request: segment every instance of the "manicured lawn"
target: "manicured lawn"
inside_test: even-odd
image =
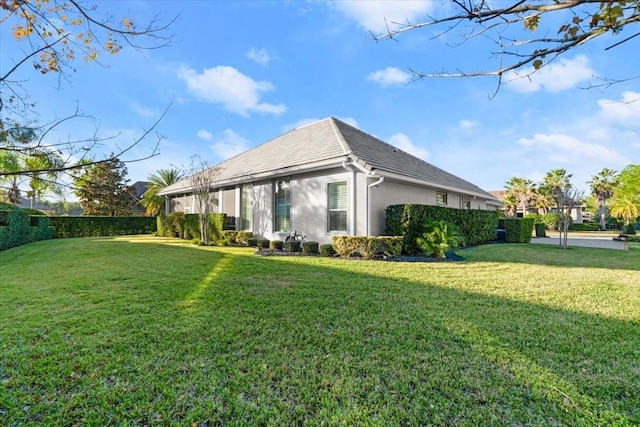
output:
[[[530,425],[640,425],[640,246],[624,251],[571,248],[566,251],[543,245],[491,245],[465,250],[465,263],[401,263],[302,257],[256,257],[251,249],[191,247],[177,240],[147,237],[50,240],[0,252],[0,425],[10,425],[354,425],[519,426]]]

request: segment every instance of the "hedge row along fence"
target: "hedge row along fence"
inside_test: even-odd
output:
[[[31,216],[26,212],[22,210],[11,210],[9,211],[0,211],[0,250],[3,250],[33,242],[41,240],[46,240],[54,237],[54,231],[49,222],[50,218],[46,216]]]
[[[156,232],[157,228],[155,217],[109,217],[87,216],[80,216],[78,217],[50,217],[50,223],[55,229],[55,237],[61,238],[82,237],[90,237],[123,235],[148,234]]]
[[[386,210],[385,227],[385,234],[403,237],[402,251],[406,254],[416,254],[421,252],[415,240],[422,234],[423,225],[427,220],[434,221],[442,221],[455,224],[462,235],[467,246],[472,246],[496,240],[499,216],[497,211],[457,209],[436,206],[412,204],[388,206]]]

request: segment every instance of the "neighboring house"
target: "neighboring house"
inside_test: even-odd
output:
[[[148,187],[152,183],[144,181],[138,181],[131,185],[127,188],[132,200],[131,199],[130,210],[132,215],[144,216],[146,212],[146,208],[141,202],[142,198]]]
[[[214,189],[217,193],[214,210],[235,218],[236,229],[252,231],[256,237],[284,240],[292,230],[297,230],[311,240],[326,244],[335,235],[383,235],[385,225],[385,210],[388,205],[411,203],[471,209],[494,210],[503,205],[498,199],[473,184],[413,156],[337,119],[332,117],[298,128],[214,166],[220,169]],[[167,198],[166,213],[176,212],[195,213],[197,205],[191,192],[190,179],[186,178],[160,191]]]
[[[55,213],[51,207],[35,202],[32,203],[32,200],[20,196],[18,203],[15,204],[16,207],[23,208],[30,208],[38,210],[47,215],[54,215]]]
[[[593,220],[593,215],[589,212],[585,212],[586,204],[581,203],[571,209],[570,215],[574,223],[578,223],[589,222]],[[507,192],[504,190],[491,190],[488,192],[501,201],[503,201],[505,196]],[[538,213],[538,209],[532,205],[527,205],[526,210],[527,214],[532,213]],[[522,212],[519,207],[516,207],[516,217],[522,217]],[[550,212],[557,212],[557,206],[553,206],[555,207],[550,208]]]

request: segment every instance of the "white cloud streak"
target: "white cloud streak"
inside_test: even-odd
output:
[[[234,68],[227,66],[219,66],[212,68],[204,69],[202,73],[198,73],[193,69],[185,67],[179,68],[178,77],[186,82],[189,92],[202,101],[214,104],[220,104],[228,111],[247,117],[252,113],[280,114],[286,111],[286,106],[282,104],[272,104],[261,102],[261,96],[265,93],[275,90],[273,84],[267,81],[257,81],[243,74]]]
[[[378,84],[382,86],[382,87],[397,86],[403,85],[407,83],[411,80],[411,75],[406,72],[394,67],[387,67],[387,68],[370,73],[367,77],[367,80]]]
[[[252,48],[246,53],[246,57],[259,64],[260,65],[264,66],[268,65],[272,58],[269,54],[266,49],[258,49]]]
[[[415,22],[416,19],[426,18],[428,13],[437,7],[437,3],[432,1],[424,0],[413,0],[403,1],[397,0],[391,1],[378,0],[376,1],[338,1],[331,3],[336,9],[340,11],[346,16],[357,23],[366,30],[376,33],[382,33],[386,32],[388,27],[392,29],[399,25],[404,25],[408,22]]]
[[[588,58],[583,55],[579,55],[572,59],[563,58],[543,67],[536,71],[533,67],[527,67],[517,71],[511,71],[505,74],[504,80],[506,88],[516,92],[525,93],[537,92],[543,90],[551,93],[555,93],[574,88],[580,83],[590,79],[596,75],[595,71],[590,67]]]

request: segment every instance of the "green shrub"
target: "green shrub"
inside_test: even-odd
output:
[[[408,204],[404,205],[394,205],[386,207],[385,228],[385,234],[403,236],[403,252],[407,254],[415,254],[421,252],[415,240],[424,233],[423,226],[426,221],[444,221],[455,225],[464,239],[466,245],[475,245],[495,240],[499,215],[498,211],[445,208],[438,206]]]
[[[636,235],[635,224],[627,224],[625,227],[624,233],[630,235]]]
[[[422,237],[417,237],[417,244],[424,253],[435,258],[444,258],[447,251],[454,250],[464,243],[463,237],[459,232],[455,225],[442,221],[426,221],[423,227],[424,231]]]
[[[551,230],[558,231],[559,217],[558,213],[550,212],[543,215],[541,215],[540,222],[544,223],[546,227],[547,230]]]
[[[233,245],[237,244],[237,237],[238,231],[234,230],[224,230],[222,233],[223,239],[225,243]]]
[[[91,237],[121,235],[150,234],[156,232],[157,228],[157,222],[155,218],[151,217],[136,216],[122,217],[107,217],[87,216],[73,217],[67,216],[65,217],[49,217],[50,224],[54,227],[56,231],[55,235],[59,238],[78,237]]]
[[[257,247],[257,245],[258,239],[254,238],[251,238],[247,239],[247,245],[251,247]]]
[[[318,242],[311,241],[307,241],[302,243],[302,253],[307,254],[317,254],[318,252],[319,246]]]
[[[284,247],[285,251],[290,252],[300,252],[301,248],[301,242],[297,240],[290,240],[292,241],[288,241],[284,242]]]
[[[260,248],[266,249],[270,247],[270,241],[267,239],[258,239],[257,243],[257,247]]]
[[[185,216],[184,212],[173,212],[166,216],[166,220],[168,225],[169,237],[175,237],[184,238]]]
[[[534,218],[506,218],[503,220],[506,233],[506,243],[530,243],[532,236],[534,224]]]
[[[43,215],[35,216],[29,216],[26,210],[20,208],[9,211],[0,211],[0,215],[3,219],[3,226],[0,226],[0,250],[6,249],[37,241],[53,238],[54,230],[49,224],[49,217]]]
[[[236,243],[242,245],[248,245],[248,241],[253,238],[253,233],[250,231],[238,231],[236,235]]]
[[[283,241],[279,240],[271,240],[269,244],[269,248],[272,250],[282,250],[283,246]]]
[[[402,250],[403,237],[398,237],[382,236],[378,237],[360,236],[334,236],[332,239],[332,245],[338,255],[342,257],[347,258],[354,256],[360,256],[366,259],[372,259],[377,255],[385,255],[391,257],[399,256]]]
[[[572,231],[599,231],[600,228],[598,223],[574,223],[569,226],[569,230]]]
[[[323,244],[319,246],[319,251],[321,256],[330,257],[335,256],[336,252],[332,244]]]
[[[209,219],[209,243],[219,244],[223,238],[222,235],[223,228],[226,215],[221,213],[211,213]],[[186,239],[201,239],[200,226],[200,219],[198,214],[185,214],[183,237]]]

